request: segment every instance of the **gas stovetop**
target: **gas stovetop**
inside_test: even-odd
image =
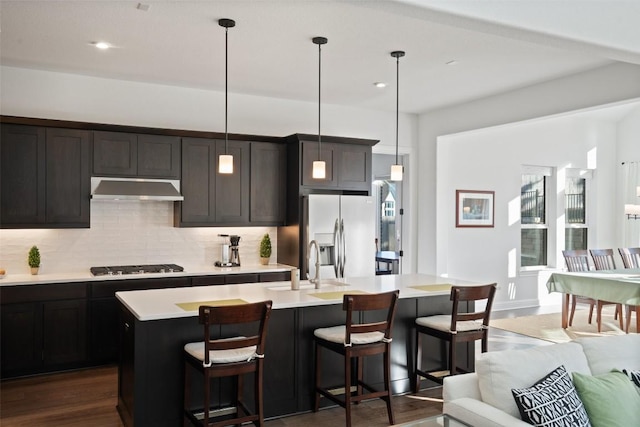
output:
[[[175,264],[155,264],[151,265],[131,265],[115,266],[95,267],[91,267],[90,271],[93,276],[120,275],[154,273],[165,273],[180,272],[184,271],[184,268]]]

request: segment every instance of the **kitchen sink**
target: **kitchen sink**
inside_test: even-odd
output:
[[[349,285],[346,283],[333,279],[321,279],[320,284],[320,289],[329,289],[342,288]],[[315,289],[315,285],[307,281],[309,280],[300,281],[299,290],[304,290]],[[290,285],[278,286],[268,287],[267,289],[275,291],[290,291],[292,290]]]

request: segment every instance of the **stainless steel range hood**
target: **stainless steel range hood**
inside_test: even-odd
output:
[[[129,178],[91,177],[92,199],[103,200],[139,200],[162,201],[181,201],[185,198],[179,193],[180,181],[176,180],[146,179]]]

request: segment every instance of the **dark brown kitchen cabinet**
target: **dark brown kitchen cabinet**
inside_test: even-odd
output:
[[[318,146],[317,136],[296,134],[289,137],[289,178],[298,182],[302,192],[315,189],[345,191],[351,191],[369,194],[372,180],[372,146],[376,144],[377,140],[335,137],[323,137],[323,142]],[[325,162],[325,179],[315,179],[312,175],[312,165],[315,160],[321,160]]]
[[[370,146],[362,145],[327,143],[321,144],[320,157],[326,163],[326,178],[322,180],[314,179],[312,175],[312,165],[318,158],[318,142],[302,141],[302,185],[317,188],[332,188],[344,190],[369,190],[371,182],[371,171],[372,159]]]
[[[90,165],[90,132],[82,130],[3,124],[0,145],[1,168],[0,173],[1,190],[0,223],[2,228],[89,228],[90,212],[90,183],[89,179]]]
[[[180,137],[146,134],[136,134],[120,132],[96,131],[92,133],[94,138],[93,147],[93,175],[102,176],[133,177],[167,179],[180,179]]]
[[[233,174],[220,174],[217,169],[218,161],[218,156],[225,153],[225,141],[201,138],[182,138],[182,173],[181,189],[185,201],[175,204],[176,211],[174,215],[176,226],[248,225],[249,218],[250,143],[240,141],[228,141],[228,153],[233,155],[234,169]]]
[[[285,144],[257,142],[251,142],[251,149],[250,219],[251,225],[284,225],[286,202],[286,182],[287,160],[286,148]]]
[[[9,286],[0,288],[1,310],[1,378],[46,372],[85,365],[87,358],[87,285],[82,283],[24,286]]]

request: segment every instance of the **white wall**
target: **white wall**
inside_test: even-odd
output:
[[[618,125],[618,154],[616,163],[620,171],[618,178],[618,187],[624,188],[624,178],[622,162],[635,162],[640,163],[640,105],[626,116]],[[624,246],[629,246],[636,247],[640,246],[640,220],[636,219],[628,219],[623,215],[624,204],[629,202],[621,192],[617,205],[618,209],[617,215],[618,221],[619,240],[626,243]],[[640,199],[637,199],[635,203],[640,205]],[[635,184],[640,186],[640,181]]]
[[[617,126],[613,121],[598,121],[579,114],[526,122],[445,136],[438,138],[437,231],[438,271],[469,280],[498,282],[499,286],[496,297],[495,309],[538,305],[547,293],[543,286],[549,273],[520,272],[520,185],[523,165],[555,167],[561,177],[566,168],[594,170],[589,196],[589,247],[620,247],[617,237],[616,181],[618,169],[616,164]],[[455,228],[455,193],[457,189],[495,191],[495,228]],[[548,218],[550,249],[548,254],[550,265],[564,268],[560,250],[563,243],[564,212],[558,208],[556,217]],[[554,197],[550,194],[552,204],[560,203],[564,193],[559,193]]]
[[[437,152],[440,148],[436,143],[440,136],[539,118],[640,97],[640,66],[618,63],[609,66],[515,90],[499,95],[430,112],[420,115],[418,134],[419,143],[417,181],[421,184],[415,198],[418,205],[415,220],[419,225],[417,229],[417,256],[420,261],[417,265],[418,272],[444,274],[448,272],[438,269],[439,259],[446,259],[450,252],[439,252],[437,244],[442,244],[439,226],[437,222],[437,213],[441,207],[437,204],[436,191],[436,182],[440,182],[440,173],[452,164],[442,165],[436,162],[440,157]],[[472,157],[482,150],[475,149],[463,155]],[[474,272],[469,271],[467,275],[472,276]],[[502,153],[493,153],[496,157]]]
[[[178,87],[0,66],[0,111],[2,115],[164,128],[224,132],[224,93]],[[79,247],[77,242],[82,241],[82,246],[98,248],[104,247],[118,248],[120,236],[95,231],[96,219],[109,214],[107,206],[92,202],[92,230],[24,231],[25,240],[15,234],[21,231],[0,230],[0,264],[11,271],[26,270],[26,262],[21,259],[33,242],[41,238],[46,248],[43,257],[48,269],[69,268],[75,263],[81,268],[108,263],[130,263],[134,258],[142,261],[154,259],[175,262],[161,255],[170,250],[172,239],[179,241],[178,249],[191,246],[183,263],[191,259],[213,262],[210,246],[219,240],[215,237],[221,229],[198,228],[190,230],[176,230],[171,227],[171,222],[162,220],[160,225],[149,215],[161,208],[141,206],[131,210],[121,224],[126,229],[129,222],[136,225],[136,239],[157,232],[160,226],[163,235],[170,235],[171,239],[161,240],[159,245],[144,244],[118,251],[94,249],[90,251],[78,250],[69,257],[65,257],[68,248]],[[228,128],[230,133],[283,136],[295,133],[317,133],[317,103],[269,98],[229,93]],[[389,111],[378,111],[323,104],[322,134],[329,135],[376,139],[381,140],[374,148],[374,153],[395,153],[395,111],[391,105]],[[410,162],[414,162],[417,140],[417,116],[409,114],[400,114],[400,153],[409,154]],[[408,253],[415,246],[414,233],[405,232]],[[257,231],[241,229],[236,234],[255,236]],[[413,271],[409,256],[405,264],[405,271]],[[153,241],[150,236],[143,241]],[[254,256],[245,251],[245,256]],[[176,251],[172,255],[178,260]]]

